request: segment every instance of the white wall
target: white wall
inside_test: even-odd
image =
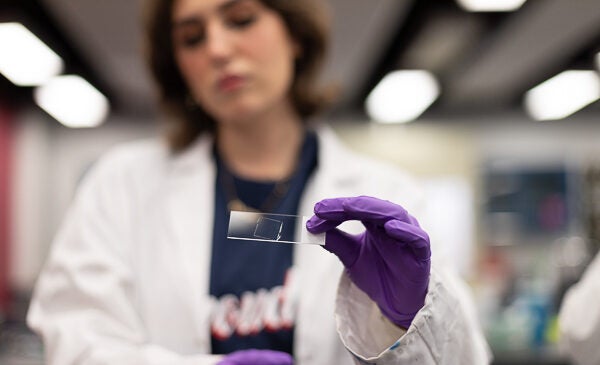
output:
[[[106,126],[100,128],[75,130],[62,127],[38,110],[29,110],[16,117],[14,165],[12,208],[14,216],[12,222],[11,269],[10,278],[11,284],[16,290],[28,291],[32,288],[56,232],[70,202],[82,172],[104,151],[114,144],[138,138],[145,138],[153,134],[154,126],[152,122],[134,121],[116,117],[108,121]]]
[[[488,121],[481,127],[477,129],[476,149],[483,153],[484,157],[503,158],[516,163],[519,159],[523,163],[544,164],[560,162],[597,160],[600,156],[600,115],[595,117],[590,115],[584,118],[574,118],[558,121],[535,122],[527,120],[505,120],[499,119]]]
[[[49,149],[48,130],[45,123],[40,123],[35,115],[23,115],[15,125],[15,137],[13,159],[13,191],[11,204],[13,213],[11,241],[11,263],[9,276],[10,284],[18,288],[28,288],[35,279],[37,270],[46,251],[44,242],[49,232],[47,221],[50,214],[47,198],[52,192],[48,185],[50,170],[48,163],[48,153]]]

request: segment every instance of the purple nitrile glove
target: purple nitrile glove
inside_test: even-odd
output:
[[[248,350],[242,350],[236,351],[224,357],[217,365],[293,365],[293,357],[287,353],[269,350],[264,350],[250,349]]]
[[[409,327],[417,312],[423,307],[429,281],[430,269],[430,246],[428,234],[419,227],[418,221],[399,205],[372,197],[361,196],[356,197],[325,199],[315,204],[314,210],[315,214],[306,224],[308,231],[315,234],[326,232],[326,240],[325,249],[335,254],[344,265],[351,280],[377,304],[384,315],[395,324],[405,328]],[[352,235],[335,228],[347,220],[360,220],[367,230],[357,235]]]

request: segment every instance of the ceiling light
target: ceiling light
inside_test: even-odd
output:
[[[536,120],[556,120],[565,118],[600,98],[600,78],[597,72],[584,70],[572,70],[565,71],[546,81],[527,92],[525,96],[525,107],[530,116]]]
[[[368,115],[375,121],[383,123],[404,123],[417,119],[435,100],[439,94],[439,85],[432,73],[422,70],[401,70],[392,72],[385,76],[375,88],[371,92],[366,100],[366,107]]]
[[[38,106],[39,106],[65,126],[74,128],[87,127],[94,127],[100,125],[108,115],[109,107],[107,98],[85,80],[79,76],[71,75],[57,76],[47,83],[37,88],[34,93],[34,99]]]
[[[518,9],[523,5],[526,0],[457,0],[458,4],[465,10],[473,12],[501,12],[514,11]]]
[[[11,22],[9,23],[0,23],[0,48],[2,56],[0,58],[0,72],[15,85],[22,86],[30,86],[39,85],[62,72],[63,66],[63,62],[61,58],[39,39],[25,27],[21,23]]]

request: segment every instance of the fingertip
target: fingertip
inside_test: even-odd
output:
[[[320,202],[315,203],[313,210],[315,214],[318,214],[322,209],[323,205],[323,201],[318,201]]]
[[[321,200],[314,205],[314,210],[316,214],[323,213],[342,212],[344,203],[347,198],[341,197],[337,198],[326,198]]]
[[[310,219],[308,219],[305,225],[306,229],[310,232],[313,233],[315,233],[311,231],[316,228],[314,227],[317,225],[318,217],[317,217],[313,215]]]
[[[327,232],[326,240],[323,248],[337,256],[346,268],[351,268],[359,256],[361,243],[352,235],[338,229],[333,229]]]
[[[337,221],[324,220],[316,216],[314,216],[306,222],[306,228],[310,233],[314,234],[318,234],[323,233],[332,229],[338,226],[341,223]]]

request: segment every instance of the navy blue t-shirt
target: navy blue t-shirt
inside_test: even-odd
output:
[[[215,215],[210,280],[210,294],[217,302],[211,321],[211,342],[213,354],[225,354],[242,349],[268,349],[293,353],[293,326],[269,326],[261,321],[261,309],[266,302],[277,300],[278,291],[284,284],[286,274],[292,265],[293,255],[293,244],[232,240],[226,238],[229,220],[229,212],[227,206],[228,197],[219,177],[224,166],[216,152],[217,177],[215,187]],[[282,199],[276,203],[270,213],[297,215],[299,201],[306,183],[317,164],[317,138],[313,132],[307,132],[301,150],[296,171],[291,178],[288,191]],[[252,181],[233,176],[233,181],[237,197],[249,207],[258,209],[271,194],[276,182]]]

